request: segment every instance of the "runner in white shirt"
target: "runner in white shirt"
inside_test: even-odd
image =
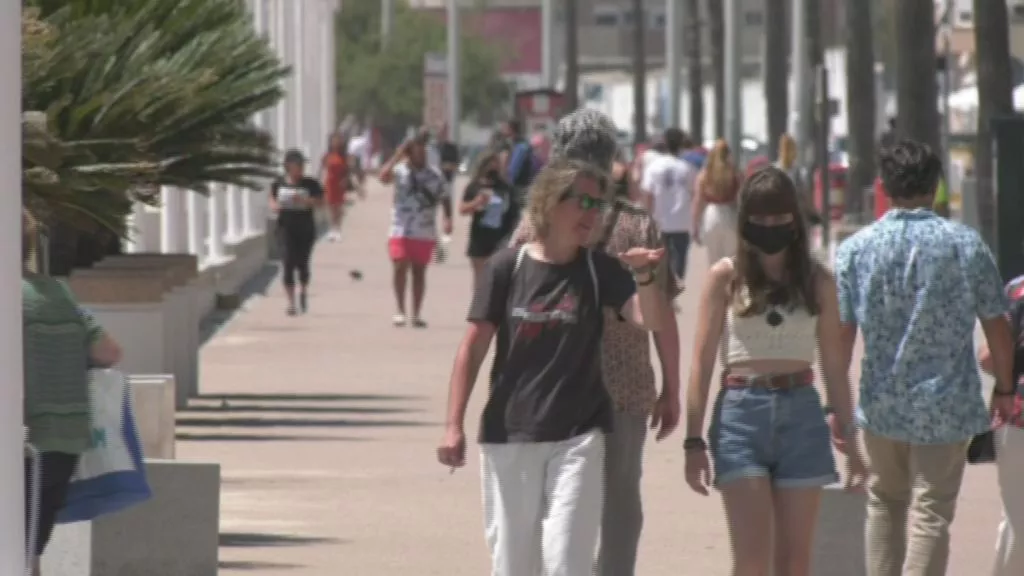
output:
[[[664,138],[666,153],[658,156],[647,164],[644,170],[641,186],[649,210],[662,232],[669,254],[669,260],[673,273],[681,282],[685,276],[690,237],[691,206],[695,181],[699,170],[689,162],[680,157],[687,146],[688,138],[679,128],[668,128],[665,133]]]

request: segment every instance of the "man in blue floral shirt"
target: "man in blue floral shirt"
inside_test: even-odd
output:
[[[972,342],[976,319],[981,321],[996,368],[996,387],[992,409],[1008,417],[1013,402],[1012,345],[1002,280],[990,251],[975,230],[937,216],[931,209],[942,169],[940,160],[927,145],[905,139],[881,151],[879,165],[885,188],[893,207],[881,219],[857,233],[838,248],[835,269],[847,354],[851,354],[859,326],[865,342],[857,417],[872,472],[868,484],[867,537],[867,572],[869,576],[944,576],[949,550],[949,531],[964,470],[966,446],[972,437],[990,427]]]

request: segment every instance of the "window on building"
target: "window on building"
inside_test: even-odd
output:
[[[597,7],[593,13],[593,20],[595,25],[607,27],[615,27],[620,25],[621,21],[621,11],[613,7]]]
[[[649,16],[650,27],[654,29],[662,29],[666,28],[667,19],[666,14],[662,11],[652,11]]]

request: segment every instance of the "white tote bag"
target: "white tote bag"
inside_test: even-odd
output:
[[[80,457],[74,480],[85,480],[111,473],[136,470],[123,433],[127,383],[123,373],[110,369],[92,369],[90,373],[89,387],[91,410],[92,447]]]
[[[125,377],[121,372],[109,369],[94,369],[89,372],[91,415],[92,447],[80,456],[76,471],[69,484],[66,502],[58,517],[60,523],[88,520],[121,510],[147,500],[151,494],[146,478],[140,442],[134,422],[129,388]]]

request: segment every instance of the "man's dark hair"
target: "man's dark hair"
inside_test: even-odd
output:
[[[672,127],[665,130],[663,139],[668,153],[673,154],[677,154],[682,150],[684,143],[687,138],[685,133],[679,128]]]
[[[514,118],[507,120],[507,125],[510,131],[514,136],[518,137],[522,135],[522,127],[520,121]]]
[[[656,139],[653,143],[651,147],[655,152],[664,154],[663,153],[667,152],[667,147],[664,139]]]
[[[879,169],[887,195],[894,199],[910,199],[929,195],[935,192],[942,173],[942,163],[938,156],[927,144],[909,139],[901,139],[888,146],[882,148],[879,154]]]

